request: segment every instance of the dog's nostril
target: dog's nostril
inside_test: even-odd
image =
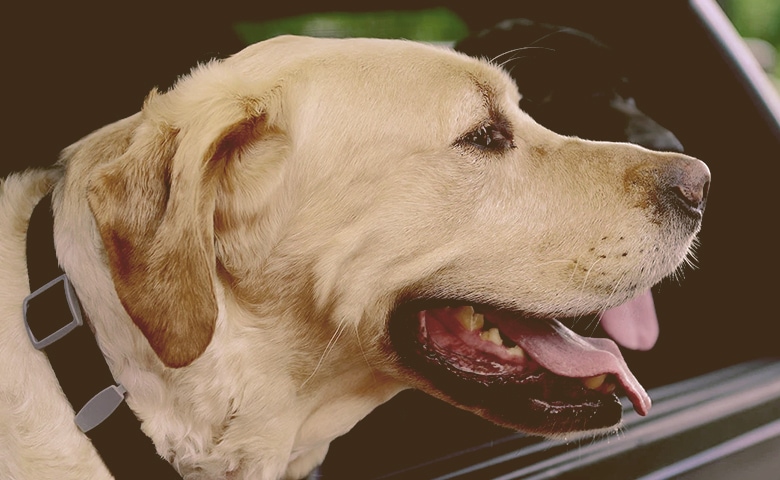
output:
[[[709,171],[704,167],[700,167],[695,165],[688,165],[689,168],[681,170],[680,174],[671,186],[671,190],[677,200],[688,210],[694,213],[699,214],[703,213],[705,206],[710,184]]]
[[[697,210],[701,210],[704,204],[705,195],[703,190],[699,191],[691,189],[687,186],[676,186],[672,188],[674,193],[687,207]]]

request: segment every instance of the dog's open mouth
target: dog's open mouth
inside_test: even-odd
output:
[[[406,368],[423,377],[422,388],[483,416],[494,422],[533,433],[552,434],[610,428],[621,421],[622,407],[616,394],[625,393],[639,414],[646,415],[652,402],[628,368],[616,344],[609,339],[580,337],[555,319],[537,318],[483,306],[458,304],[454,302],[407,305],[397,312],[391,324],[391,336],[394,346]]]

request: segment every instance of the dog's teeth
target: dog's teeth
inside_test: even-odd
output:
[[[472,330],[481,330],[484,326],[484,316],[483,314],[475,313],[472,319],[472,323],[473,327]]]
[[[584,386],[589,389],[594,390],[599,389],[605,382],[607,374],[602,374],[596,376],[585,378],[581,380]]]
[[[602,392],[603,393],[608,394],[612,393],[616,390],[617,386],[613,383],[607,382],[598,390]]]
[[[475,314],[473,306],[464,306],[462,307],[454,308],[453,313],[455,317],[463,326],[463,327],[469,331],[481,330],[484,325],[484,316],[481,314]]]
[[[525,353],[522,348],[516,345],[512,347],[507,349],[507,353],[510,355],[520,358],[524,358],[525,357]]]
[[[480,335],[483,340],[489,341],[497,345],[501,346],[503,343],[500,333],[497,328],[490,328],[489,330],[483,331]]]

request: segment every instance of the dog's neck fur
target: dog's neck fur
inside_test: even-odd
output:
[[[71,278],[114,376],[128,391],[127,403],[142,421],[144,432],[152,438],[160,454],[173,463],[186,479],[302,477],[322,461],[332,440],[345,433],[374,408],[404,388],[396,382],[376,378],[380,373],[373,371],[367,361],[355,364],[334,355],[326,355],[329,339],[311,339],[311,350],[305,359],[289,348],[293,336],[306,333],[284,328],[257,328],[263,325],[295,325],[287,316],[292,312],[267,310],[263,319],[247,310],[217,280],[215,287],[221,306],[212,343],[202,356],[186,367],[178,369],[165,367],[127,314],[113,289],[111,277],[102,254],[101,242],[85,198],[85,170],[92,168],[88,155],[75,154],[69,161],[68,174],[54,185],[55,241],[62,267]],[[272,375],[265,381],[256,381],[269,369],[282,369],[305,362],[310,375],[304,378],[292,374]],[[316,372],[329,370],[327,383]],[[263,311],[264,305],[255,305],[251,312]]]

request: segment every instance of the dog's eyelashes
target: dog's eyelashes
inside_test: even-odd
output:
[[[512,136],[506,129],[492,124],[488,124],[479,127],[473,131],[468,133],[460,139],[457,143],[476,147],[481,150],[496,151],[501,151],[515,147]]]

